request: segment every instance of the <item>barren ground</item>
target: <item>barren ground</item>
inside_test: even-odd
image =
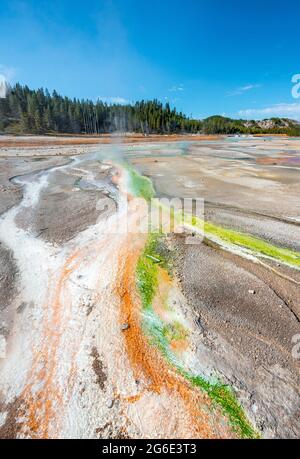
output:
[[[226,414],[201,388],[196,388],[170,364],[159,347],[152,343],[144,329],[145,314],[136,280],[136,267],[147,240],[147,234],[135,234],[136,219],[145,217],[145,208],[132,192],[128,172],[120,163],[121,157],[151,180],[158,198],[204,198],[205,220],[224,229],[253,236],[278,248],[289,248],[297,259],[300,249],[300,140],[282,137],[270,138],[205,138],[176,136],[126,137],[124,144],[119,144],[120,139],[101,138],[34,137],[18,138],[5,136],[0,139],[0,293],[1,335],[6,344],[6,351],[0,360],[0,438],[234,438],[238,436]],[[300,269],[275,257],[261,257],[256,253],[246,253],[237,246],[227,244],[207,234],[203,241],[190,230],[185,234],[168,235],[161,244],[172,261],[172,277],[159,267],[158,286],[153,301],[154,314],[169,326],[180,324],[180,336],[174,332],[170,345],[173,355],[189,370],[209,381],[219,380],[231,386],[252,428],[265,438],[298,437],[300,432],[299,419],[299,361],[292,353],[294,337],[300,334]],[[125,205],[129,201],[128,233],[123,230]]]

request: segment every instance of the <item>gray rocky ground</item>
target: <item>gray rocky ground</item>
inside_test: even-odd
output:
[[[137,390],[134,377],[129,381],[131,373],[121,344],[126,331],[114,323],[118,310],[114,284],[118,275],[115,264],[123,249],[116,236],[97,239],[98,226],[117,211],[115,204],[119,191],[114,181],[114,167],[95,156],[98,146],[84,145],[25,147],[5,147],[0,156],[0,212],[1,216],[0,265],[0,332],[8,341],[8,359],[0,364],[2,370],[0,433],[2,437],[27,436],[85,436],[136,437],[156,432],[141,425],[134,407],[128,408],[122,397],[122,383],[131,396]],[[186,244],[185,236],[173,236],[169,242],[180,287],[194,321],[197,333],[194,344],[199,366],[207,376],[216,375],[232,385],[252,421],[264,437],[299,437],[299,362],[292,354],[294,336],[300,333],[300,271],[268,259],[260,264],[227,251],[208,240],[200,244]],[[232,139],[197,142],[132,145],[118,148],[139,171],[151,178],[158,196],[204,198],[206,219],[216,224],[253,235],[276,245],[300,251],[300,171],[296,160],[300,155],[300,141],[282,138],[270,140],[249,138],[236,141]],[[49,380],[38,396],[65,407],[65,426],[54,423],[46,428],[42,422],[52,411],[39,411],[39,429],[32,420],[20,428],[19,423],[26,399],[26,412],[29,417],[32,400],[29,395],[40,383],[40,367],[44,365]],[[112,368],[110,361],[117,362],[121,355],[125,362],[122,368]],[[139,406],[142,413],[147,403],[151,406],[151,396]],[[67,354],[65,366],[56,361]],[[70,385],[68,391],[62,384],[66,379]],[[76,426],[72,424],[73,417],[81,420]],[[172,432],[165,430],[166,435],[172,438]],[[73,350],[78,348],[78,355],[73,356]],[[127,423],[127,415],[135,422]],[[161,398],[167,407],[168,398]]]

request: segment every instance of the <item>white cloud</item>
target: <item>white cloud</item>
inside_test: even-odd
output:
[[[124,105],[130,103],[130,101],[122,97],[116,96],[99,96],[98,99],[109,104],[119,104]]]
[[[228,97],[244,94],[244,93],[257,88],[261,87],[261,85],[259,84],[247,84],[247,85],[237,88],[234,90],[227,92],[226,95]]]
[[[263,108],[259,109],[250,109],[240,110],[238,113],[239,116],[248,118],[277,117],[281,117],[292,118],[300,121],[300,103],[282,103],[280,104],[274,104],[268,107]]]
[[[169,89],[170,92],[179,92],[184,91],[184,88],[182,84],[178,84],[180,85],[174,85],[171,87]]]

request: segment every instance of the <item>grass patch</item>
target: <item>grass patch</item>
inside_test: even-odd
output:
[[[177,339],[185,339],[187,332],[181,324],[175,321],[169,325],[162,321],[153,310],[152,304],[158,285],[158,264],[156,260],[160,260],[159,266],[169,272],[171,264],[170,257],[166,256],[166,249],[162,246],[162,233],[151,233],[145,248],[138,261],[136,270],[137,280],[137,285],[141,298],[143,310],[143,329],[148,338],[150,343],[156,347],[173,367],[194,386],[206,392],[214,403],[218,405],[230,421],[233,431],[242,438],[258,438],[259,434],[251,426],[231,387],[220,382],[212,383],[201,376],[192,374],[184,368],[182,364],[170,348],[170,341]],[[224,229],[215,225],[201,221],[198,217],[184,215],[185,221],[189,221],[190,225],[203,230],[208,234],[213,234],[221,239],[279,259],[297,260],[295,253],[286,249],[280,249],[256,238],[233,231]],[[131,190],[135,196],[143,198],[148,201],[155,195],[154,189],[150,180],[140,175],[137,171],[127,164],[123,165],[129,173]]]
[[[144,249],[143,253],[139,258],[136,270],[138,288],[141,296],[143,308],[147,309],[151,308],[152,303],[158,283],[158,264],[156,260],[160,259],[159,266],[169,272],[171,269],[168,261],[163,257],[163,253],[161,247],[161,239],[162,235],[158,233],[154,233],[149,235],[148,241]]]
[[[137,283],[141,298],[143,307],[145,310],[151,307],[152,300],[153,300],[158,283],[158,269],[157,264],[144,255],[148,252],[144,252],[144,254],[140,257],[138,261],[136,270],[137,274]]]
[[[253,429],[246,417],[242,407],[237,400],[235,394],[230,386],[219,383],[212,384],[200,376],[195,376],[183,371],[182,374],[196,387],[198,387],[205,391],[213,401],[221,407],[224,414],[228,416],[233,430],[242,438],[251,438],[249,439],[259,438],[259,434]]]
[[[208,239],[210,235],[216,237],[226,242],[249,250],[255,254],[266,256],[296,268],[300,268],[300,253],[286,248],[282,248],[269,243],[263,240],[250,235],[233,230],[227,229],[202,220],[199,218],[194,216],[184,215],[185,223],[203,232]]]
[[[177,321],[173,321],[172,323],[168,323],[163,326],[163,330],[162,331],[168,342],[183,340],[187,338],[189,334],[185,327],[179,322]]]
[[[188,214],[183,214],[182,211],[176,211],[174,217],[177,223],[184,226],[199,230],[201,232],[209,239],[209,236],[213,236],[223,241],[246,249],[252,252],[253,254],[268,257],[298,269],[300,268],[300,252],[299,252],[286,248],[279,247],[268,242],[251,235],[222,227],[203,220],[196,216]],[[170,210],[166,205],[160,204],[160,208],[165,212],[170,212],[171,219],[173,218],[172,209]]]
[[[271,244],[263,240],[247,234],[240,233],[236,231],[219,227],[208,222],[204,222],[204,226],[205,234],[209,235],[211,234],[218,237],[222,240],[245,248],[251,251],[265,256],[270,257],[294,267],[300,268],[300,253],[286,248],[282,248]]]
[[[130,190],[136,197],[140,197],[146,200],[146,201],[150,201],[155,195],[155,191],[152,182],[149,178],[143,176],[130,165],[128,163],[124,163],[122,166],[126,169],[129,175],[130,181]]]
[[[149,340],[150,344],[154,345],[174,368],[194,386],[206,392],[214,403],[221,407],[224,414],[229,420],[233,430],[240,438],[257,438],[260,436],[251,426],[241,406],[238,402],[233,391],[230,386],[218,382],[213,384],[201,376],[192,374],[184,368],[182,363],[172,351],[170,347],[170,341],[177,339],[183,339],[187,336],[187,332],[181,324],[176,321],[172,323],[167,324],[160,319],[155,313],[152,307],[152,303],[155,295],[158,284],[158,266],[156,262],[147,256],[148,255],[162,260],[162,264],[169,265],[166,261],[162,259],[162,255],[158,249],[161,242],[161,234],[151,234],[145,248],[138,261],[136,275],[137,273],[137,285],[141,297],[143,309],[143,329]]]

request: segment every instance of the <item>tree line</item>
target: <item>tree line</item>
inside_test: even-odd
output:
[[[203,120],[190,119],[170,106],[168,102],[164,104],[155,99],[151,101],[140,101],[133,104],[108,104],[100,100],[96,101],[73,99],[59,95],[55,90],[51,95],[48,90],[41,89],[33,90],[19,84],[7,88],[6,98],[0,98],[0,133],[29,134],[67,133],[72,134],[93,134],[108,133],[116,131],[123,132],[134,132],[146,134],[198,133],[211,134],[267,134],[284,133],[291,135],[300,135],[300,125],[288,119],[275,118],[263,121],[254,121],[236,120],[220,116],[212,116]]]
[[[169,103],[163,104],[157,100],[136,102],[135,104],[108,104],[99,100],[95,102],[88,100],[71,99],[60,95],[55,91],[50,95],[47,89],[30,90],[27,86],[16,85],[8,89],[6,98],[0,99],[0,131],[20,133],[32,133],[36,134],[49,133],[98,134],[116,131],[131,132],[140,132],[145,134],[158,133],[177,133],[181,132],[196,133],[201,130],[202,121],[189,119],[181,113],[177,112],[175,108],[171,109]]]

